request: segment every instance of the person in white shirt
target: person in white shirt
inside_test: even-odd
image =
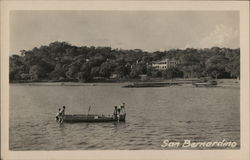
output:
[[[57,114],[56,115],[56,120],[57,122],[61,122],[62,116],[61,108],[59,108],[59,110]]]
[[[121,108],[121,114],[125,114],[125,103],[122,103]]]

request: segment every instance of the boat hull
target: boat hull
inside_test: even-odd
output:
[[[213,87],[217,86],[217,81],[213,80],[210,80],[206,82],[201,82],[203,81],[199,82],[193,83],[194,86],[199,87]]]
[[[218,84],[205,83],[195,83],[192,85],[195,85],[197,87],[216,87],[217,85]]]
[[[167,87],[173,85],[178,85],[178,83],[170,82],[147,82],[143,83],[135,83],[124,86],[122,87],[125,88],[139,88],[154,87]]]
[[[95,122],[93,123],[104,122],[117,122],[118,120],[111,116],[97,115],[86,115],[80,114],[76,114],[74,115],[65,115],[63,118],[63,122],[70,123],[82,123],[86,122],[88,123]],[[120,115],[119,121],[124,122],[125,120],[126,114],[121,114],[123,115]]]

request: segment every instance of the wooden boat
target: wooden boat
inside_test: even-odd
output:
[[[135,83],[124,86],[122,87],[125,88],[137,88],[152,87],[165,87],[173,85],[177,85],[179,83],[169,82],[142,82],[138,83]]]
[[[195,85],[197,87],[212,87],[217,86],[217,81],[210,81],[208,82],[203,82],[193,83],[193,85]]]
[[[62,116],[58,116],[59,112],[60,113],[60,108],[58,113],[56,117],[56,121],[60,123],[64,122],[69,123],[86,122],[124,122],[126,117],[125,104],[126,103],[122,103],[122,104],[118,109],[116,105],[114,111],[113,115],[109,115],[97,114],[89,114],[91,108],[91,106],[90,105],[87,114],[66,114]],[[64,108],[65,110],[65,105]]]
[[[82,114],[75,114],[73,115],[64,115],[63,120],[63,122],[69,123],[86,122],[117,122],[118,120],[118,119],[112,116],[108,116],[95,114],[88,114],[90,115]],[[126,113],[120,115],[119,122],[124,122],[126,117]]]

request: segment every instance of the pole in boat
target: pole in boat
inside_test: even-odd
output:
[[[125,107],[125,103],[123,101],[123,108],[125,114],[126,112]]]
[[[87,114],[87,118],[88,118],[90,110],[91,110],[91,106],[89,106]]]

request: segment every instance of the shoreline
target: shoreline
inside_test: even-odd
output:
[[[173,80],[169,80],[153,81],[124,81],[106,82],[89,82],[85,83],[81,82],[31,82],[13,83],[9,83],[10,85],[17,86],[101,86],[99,85],[103,86],[124,85],[129,85],[135,83],[147,84],[154,83],[172,83],[171,87],[178,86],[192,86],[192,82],[196,80],[194,79],[177,79]],[[218,85],[214,87],[232,87],[236,88],[240,87],[240,81],[236,79],[217,79]]]

